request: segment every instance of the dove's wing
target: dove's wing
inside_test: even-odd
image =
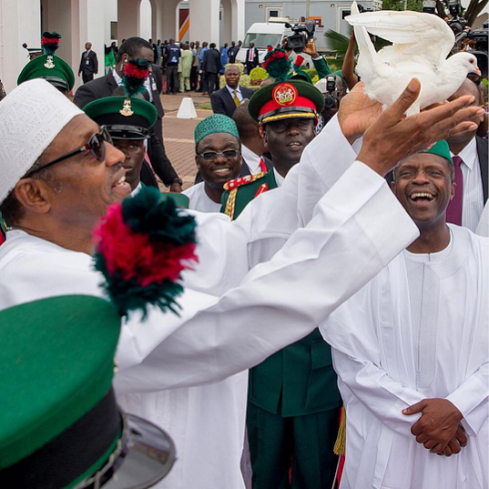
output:
[[[377,55],[375,48],[371,41],[367,31],[363,25],[360,24],[352,26],[354,27],[355,36],[363,62],[368,65],[373,69],[378,64]],[[354,0],[351,7],[352,17],[360,17],[359,9],[355,0]]]
[[[451,29],[442,19],[435,15],[408,11],[379,11],[375,12],[367,12],[346,17],[347,21],[354,27],[361,26],[371,33],[392,42],[394,50],[401,57],[422,54],[428,62],[438,65],[445,60],[453,47],[454,35]]]

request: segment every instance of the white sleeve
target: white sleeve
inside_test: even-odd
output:
[[[356,159],[356,154],[342,133],[336,116],[305,149],[300,162],[291,169],[286,178],[283,186],[263,194],[249,203],[237,219],[230,224],[229,218],[222,216],[220,220],[213,214],[193,213],[197,216],[199,227],[199,264],[194,272],[185,272],[185,280],[187,285],[195,290],[216,295],[220,295],[230,288],[239,284],[248,270],[258,263],[269,260],[284,244],[294,231],[308,223],[311,219],[316,205],[319,201],[333,186]]]
[[[262,241],[277,238],[287,239],[296,229],[308,223],[312,217],[315,206],[354,162],[356,158],[356,153],[343,135],[336,116],[312,142],[307,145],[302,155],[300,163],[294,166],[288,173],[284,183],[280,188],[264,193],[249,203],[233,224],[242,228],[247,237],[247,241],[254,247]]]
[[[401,413],[403,409],[426,398],[415,390],[407,387],[389,377],[384,370],[365,358],[351,357],[332,348],[333,365],[340,379],[356,398],[384,424],[394,431],[412,439],[411,426],[419,419],[420,415],[414,415],[408,416]]]
[[[465,380],[456,390],[445,398],[457,407],[464,417],[462,424],[470,436],[476,436],[479,431],[488,420],[489,416],[489,407],[488,403],[489,393],[489,362],[486,362],[472,375]]]
[[[119,372],[116,377],[116,387],[120,393],[151,391],[174,387],[192,386],[220,380],[257,364],[276,351],[308,334],[322,320],[366,283],[417,236],[418,231],[381,177],[358,161],[343,176],[317,206],[313,218],[307,227],[297,230],[270,262],[259,265],[249,272],[241,284],[217,298],[188,288],[180,300],[182,307],[181,317],[153,310],[145,323],[134,318],[123,326],[118,350]]]
[[[324,338],[332,347],[333,366],[338,375],[340,389],[346,406],[351,396],[359,400],[366,408],[384,424],[399,434],[412,438],[411,429],[413,423],[419,419],[420,415],[409,416],[402,414],[402,410],[426,397],[409,387],[405,387],[402,383],[392,379],[382,367],[380,347],[381,342],[378,337],[375,315],[372,310],[372,289],[376,283],[376,278],[331,315],[324,323],[320,324],[320,330]]]

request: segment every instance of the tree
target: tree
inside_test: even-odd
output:
[[[488,4],[488,0],[471,0],[468,7],[464,13],[464,18],[468,21],[468,25],[472,26],[477,18],[487,4]]]

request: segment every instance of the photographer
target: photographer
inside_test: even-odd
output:
[[[319,133],[324,127],[334,116],[338,112],[341,100],[345,96],[347,92],[346,84],[340,76],[332,74],[319,80],[314,86],[323,94],[325,100],[325,104],[316,127],[316,132]]]
[[[282,48],[287,54],[289,58],[293,60],[295,57],[292,53],[304,53],[311,57],[311,59],[320,79],[332,74],[332,71],[324,57],[318,53],[315,42],[313,38],[307,39],[306,34],[301,34],[304,38],[304,43],[303,48],[294,48],[290,46],[288,37],[284,37],[282,41]]]

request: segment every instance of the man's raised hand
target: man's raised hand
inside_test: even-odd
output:
[[[444,139],[456,133],[476,129],[479,120],[484,112],[482,108],[469,106],[474,100],[473,96],[465,96],[430,109],[409,117],[405,117],[405,113],[418,97],[421,87],[418,79],[413,79],[398,99],[372,122],[375,111],[380,112],[380,106],[365,105],[362,110],[360,106],[361,99],[358,95],[354,111],[352,106],[344,119],[338,114],[340,125],[345,136],[351,143],[351,137],[361,135],[355,132],[368,125],[358,159],[383,176],[389,172],[399,161],[430,146],[440,139]],[[342,100],[340,112],[344,102],[347,97]],[[353,93],[358,89],[354,87]],[[362,99],[366,102],[366,96]]]

